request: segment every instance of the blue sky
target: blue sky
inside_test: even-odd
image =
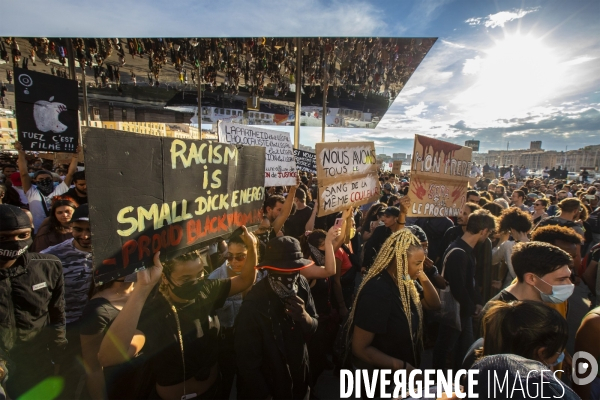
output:
[[[176,2],[154,1],[104,0],[100,2],[67,0],[3,0],[0,36],[103,36],[107,37],[230,36],[384,36],[439,37],[437,42],[375,130],[343,129],[327,129],[327,140],[375,140],[377,152],[412,152],[413,134],[424,134],[460,143],[468,139],[481,140],[481,151],[503,148],[528,148],[531,140],[542,140],[544,149],[555,150],[573,149],[600,142],[600,0],[519,1],[433,0],[411,1],[368,1],[310,0],[297,2],[264,0],[246,1],[217,1],[180,0]],[[313,146],[321,135],[320,129],[302,128],[300,143]]]

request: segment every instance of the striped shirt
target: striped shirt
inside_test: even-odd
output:
[[[92,263],[92,253],[82,251],[76,248],[74,244],[74,239],[69,239],[59,244],[46,249],[40,252],[54,255],[59,258],[63,266],[63,270],[65,293],[65,301],[66,323],[76,322],[81,316],[84,309],[88,301],[88,294],[92,279],[93,264]]]

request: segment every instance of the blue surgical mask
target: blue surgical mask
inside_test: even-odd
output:
[[[552,287],[552,294],[547,294],[542,292],[541,290],[534,286],[540,293],[541,298],[543,302],[552,303],[557,304],[562,303],[568,299],[572,295],[574,291],[574,284],[556,285],[551,285],[542,279],[538,277],[542,282],[546,283]]]
[[[549,366],[553,367],[559,364],[564,361],[565,356],[564,352],[561,352],[556,361]]]

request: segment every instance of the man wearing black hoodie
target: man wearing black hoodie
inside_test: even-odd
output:
[[[11,398],[17,398],[45,379],[57,373],[59,355],[66,346],[63,275],[61,262],[55,256],[27,252],[32,243],[32,226],[31,221],[25,212],[19,208],[11,205],[0,204],[0,370],[1,380],[10,372],[6,390]]]

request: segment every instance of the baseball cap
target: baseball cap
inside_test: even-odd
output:
[[[27,228],[32,228],[32,223],[29,217],[23,210],[18,207],[12,205],[6,204],[0,204],[0,221],[2,221],[2,226],[0,230],[5,231],[12,231]]]
[[[21,177],[19,172],[15,172],[10,175],[10,179],[12,183],[13,186],[21,187],[22,185]]]
[[[392,190],[392,185],[389,183],[385,183],[383,187],[386,190]]]
[[[87,202],[86,204],[83,204],[76,208],[71,219],[71,222],[82,221],[89,221],[89,210]]]

